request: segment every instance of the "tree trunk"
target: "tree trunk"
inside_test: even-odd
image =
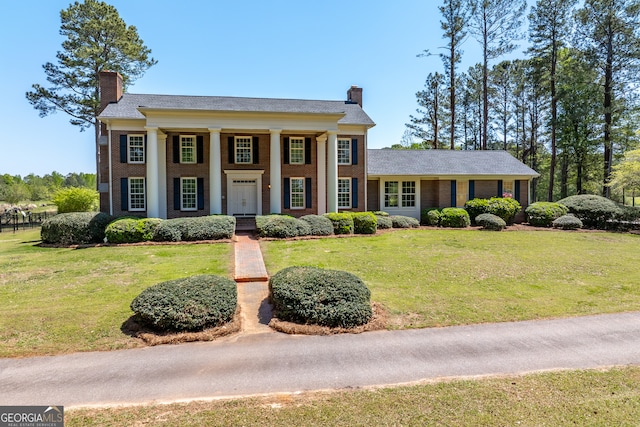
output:
[[[569,160],[568,156],[564,150],[560,157],[561,170],[560,183],[560,198],[562,199],[568,197],[568,178],[569,164]],[[553,201],[552,199],[548,201]]]
[[[555,33],[552,42],[550,86],[551,92],[551,154],[549,176],[548,201],[553,202],[554,185],[556,161],[557,152],[556,135],[557,113],[556,79],[556,62],[557,43],[555,39]]]
[[[610,35],[607,45],[607,57],[605,67],[604,98],[604,115],[605,119],[604,128],[604,174],[603,197],[610,197],[610,187],[606,185],[610,180],[612,161],[612,143],[611,139],[612,117],[612,97],[613,67],[613,50],[612,41]]]
[[[486,19],[484,19],[484,28],[483,55],[483,108],[482,129],[481,138],[482,150],[487,150],[488,119],[488,112],[489,108],[488,97],[488,51],[487,53],[488,46],[486,22]]]
[[[450,51],[450,71],[449,69],[450,77],[450,110],[451,114],[450,137],[450,149],[453,150],[455,149],[455,130],[456,108],[455,78],[455,33],[451,30]]]

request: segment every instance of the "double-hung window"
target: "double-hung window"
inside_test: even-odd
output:
[[[189,178],[181,178],[180,180],[181,190],[180,188],[181,202],[181,210],[186,211],[197,210],[197,178],[187,177]]]
[[[506,197],[513,198],[514,196],[514,181],[503,181],[503,189],[501,197]]]
[[[400,207],[404,208],[416,206],[416,185],[415,181],[385,181],[384,188],[384,207]]]
[[[304,137],[291,137],[289,141],[289,164],[305,164],[305,155],[304,151],[305,143]]]
[[[416,199],[416,185],[415,181],[402,181],[402,194],[401,201],[402,207],[415,207]]]
[[[351,209],[351,188],[352,178],[338,178],[338,208],[345,209]]]
[[[128,153],[128,163],[136,163],[140,164],[145,162],[144,143],[144,135],[128,135],[127,139],[128,145],[127,151]]]
[[[384,207],[399,207],[399,189],[397,181],[386,181],[384,187]]]
[[[290,178],[290,185],[291,207],[293,209],[301,209],[305,208],[305,178]]]
[[[234,156],[236,164],[251,164],[253,159],[252,146],[252,137],[235,137],[235,142],[234,146],[235,152],[235,156]]]
[[[130,211],[146,211],[145,182],[145,178],[139,177],[132,177],[128,179],[128,191],[129,197],[128,204],[129,202],[128,209]]]
[[[337,142],[337,146],[338,162],[339,165],[350,165],[352,161],[351,158],[351,140],[347,139],[339,138]]]
[[[196,163],[196,137],[193,135],[180,135],[180,163],[184,163],[191,164]]]

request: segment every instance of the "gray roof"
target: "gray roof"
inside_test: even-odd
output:
[[[426,176],[449,175],[505,175],[538,177],[538,173],[505,151],[488,150],[484,151],[430,150],[403,150],[381,149],[369,149],[367,171],[369,175],[417,175]]]
[[[146,118],[137,110],[141,107],[152,109],[183,110],[213,111],[220,112],[251,112],[284,113],[333,114],[346,114],[337,123],[342,124],[351,124],[371,126],[376,125],[358,104],[342,101],[303,100],[287,99],[227,97],[219,96],[194,96],[135,94],[125,93],[118,102],[109,104],[100,115],[99,119],[142,119]]]

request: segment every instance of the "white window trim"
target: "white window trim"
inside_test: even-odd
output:
[[[198,203],[198,190],[197,185],[198,185],[196,177],[180,177],[180,211],[197,211]],[[194,184],[195,192],[195,207],[184,207],[184,181],[187,180],[194,181],[195,185]]]
[[[402,196],[401,189],[401,181],[385,180],[382,185],[383,199],[384,208],[392,208],[396,209],[401,207],[401,194]],[[386,197],[387,195],[391,195],[394,194],[397,196],[398,205],[396,206],[387,206],[387,202]],[[386,189],[387,183],[390,183],[393,182],[397,184],[397,192],[395,193],[387,193]]]
[[[180,163],[183,164],[196,164],[197,162],[197,140],[196,135],[181,135],[179,136],[180,140]],[[193,160],[191,161],[184,161],[183,156],[183,138],[191,138],[193,141]]]
[[[127,162],[131,164],[144,164],[146,160],[146,156],[144,140],[144,135],[142,134],[129,134],[131,135],[127,135]],[[138,137],[142,138],[142,161],[135,161],[131,160],[131,138],[134,137]]]
[[[340,142],[343,141],[348,141],[347,147],[348,146],[347,152],[348,154],[348,161],[344,162],[340,162],[340,157],[338,154],[338,165],[351,165],[352,163],[352,140],[349,138],[338,138],[337,142],[338,152],[339,155],[340,151]]]
[[[352,185],[352,178],[350,177],[339,177],[338,180],[338,209],[351,209],[352,207],[352,197],[353,192]],[[340,205],[340,194],[347,194],[345,193],[340,193],[340,180],[344,180],[348,182],[349,189],[348,196],[348,205]]]
[[[305,164],[305,138],[303,137],[290,137],[289,140],[289,164],[300,165]],[[296,162],[293,161],[293,157],[292,155],[294,151],[292,144],[295,140],[302,143],[302,148],[300,149],[294,149],[297,151],[301,151],[302,155],[300,161]]]
[[[417,199],[416,197],[417,189],[417,185],[416,181],[405,180],[399,182],[399,207],[406,208],[415,208]],[[406,195],[413,195],[413,206],[409,206],[405,205],[404,196]],[[404,183],[413,183],[413,193],[404,193]]]
[[[253,138],[250,136],[235,136],[234,139],[234,163],[237,164],[253,164]],[[247,162],[242,162],[238,161],[238,140],[240,139],[248,139],[249,141],[249,161]]]
[[[289,194],[290,198],[290,210],[301,210],[306,208],[306,181],[304,177],[291,177],[289,186],[290,188]],[[293,204],[293,197],[294,193],[293,188],[293,180],[300,180],[302,183],[302,206],[298,206],[294,207]],[[300,194],[299,192],[294,194]]]
[[[143,177],[128,177],[128,211],[139,212],[146,211],[146,179]],[[132,194],[133,196],[132,187],[132,180],[142,180],[143,188],[143,208],[133,208],[132,205]]]

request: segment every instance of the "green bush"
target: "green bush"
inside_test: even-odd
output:
[[[97,191],[87,188],[66,187],[56,191],[53,197],[53,202],[57,207],[59,213],[82,212],[89,212],[97,210],[99,202],[99,195]]]
[[[376,215],[377,223],[377,228],[380,229],[389,229],[393,228],[393,222],[391,218],[387,215],[388,216],[380,216]]]
[[[105,234],[108,242],[113,243],[133,243],[153,240],[157,228],[163,220],[156,218],[143,218],[126,217],[117,219],[109,224],[105,230]]]
[[[314,324],[331,327],[342,327],[349,328],[365,324],[371,319],[372,315],[370,300],[370,292],[361,279],[354,275],[344,271],[328,270],[312,267],[290,267],[280,271],[271,277],[269,284],[272,302],[278,318],[287,321],[305,324]]]
[[[235,231],[235,217],[224,215],[207,216],[187,218],[178,218],[162,221],[155,230],[153,240],[160,241],[192,241],[211,240],[230,239],[233,235]]]
[[[211,275],[200,275],[163,282],[146,289],[133,300],[130,307],[142,322],[155,329],[165,331],[195,331],[210,327],[220,326],[232,320],[237,306],[237,290],[236,283],[230,279]]]
[[[405,216],[399,215],[392,215],[390,217],[392,221],[392,228],[417,228],[421,225],[418,220],[412,217]]]
[[[582,221],[578,218],[570,214],[566,215],[563,215],[552,222],[553,228],[559,228],[565,230],[573,230],[578,229],[583,227]]]
[[[469,200],[465,203],[464,208],[468,213],[470,218],[474,219],[478,216],[485,213],[489,213],[489,200],[480,198],[473,198],[475,199]]]
[[[441,213],[440,209],[436,208],[429,208],[427,209],[423,209],[421,213],[421,222],[423,225],[434,226],[438,226],[440,222]]]
[[[299,218],[308,224],[309,228],[309,235],[318,236],[327,236],[333,234],[333,223],[327,218],[323,216],[319,215],[307,215]]]
[[[105,233],[105,229],[112,219],[110,215],[104,213],[88,212],[74,212],[72,213],[65,213],[56,215],[44,221],[41,230],[41,238],[43,243],[66,245],[94,243],[99,243],[104,241]]]
[[[501,218],[493,214],[485,213],[486,214],[481,214],[476,217],[475,222],[478,225],[487,230],[502,231],[506,226],[506,222]]]
[[[569,213],[573,214],[583,222],[584,226],[602,229],[607,228],[607,221],[615,219],[621,212],[617,204],[611,200],[597,195],[574,195],[557,201],[568,208]]]
[[[377,217],[382,216],[388,217],[389,215],[390,214],[384,211],[373,211],[372,213],[377,216]]]
[[[442,227],[457,228],[464,228],[470,226],[470,220],[469,213],[465,209],[461,208],[445,208],[441,210],[440,224]]]
[[[616,219],[620,221],[626,221],[635,222],[640,220],[640,207],[628,206],[618,206],[619,210],[618,214],[616,215]]]
[[[334,234],[338,235],[343,234],[352,234],[354,229],[354,224],[353,219],[350,213],[327,213],[323,215],[331,221],[333,225],[334,230]]]
[[[351,214],[354,224],[354,234],[375,234],[377,230],[377,219],[375,215],[371,212],[354,212]]]
[[[259,236],[263,237],[282,238],[290,238],[307,235],[311,234],[311,227],[308,222],[286,215],[280,215],[277,214],[273,215],[260,216],[256,217],[256,225]]]
[[[528,223],[533,226],[544,227],[550,227],[554,220],[568,213],[567,207],[561,204],[552,202],[537,202],[528,206],[525,211],[528,219]]]
[[[488,200],[488,209],[486,213],[490,213],[495,215],[501,218],[508,224],[512,224],[515,217],[520,211],[521,207],[520,203],[516,200],[512,198],[508,197],[493,197]]]

